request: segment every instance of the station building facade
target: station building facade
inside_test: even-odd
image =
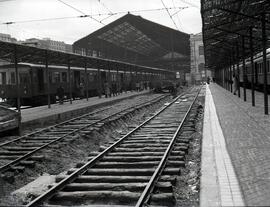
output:
[[[190,37],[190,73],[187,73],[186,76],[187,81],[192,84],[196,83],[200,83],[201,81],[205,81],[207,77],[211,77],[211,71],[207,70],[207,69],[205,66],[204,48],[203,43],[202,33],[197,33],[199,34],[191,34]]]

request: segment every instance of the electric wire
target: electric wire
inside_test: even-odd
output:
[[[168,9],[164,3],[163,0],[161,0],[162,3],[165,9],[169,16],[176,28],[176,29],[180,31],[174,20],[171,15]]]
[[[129,12],[127,11],[118,11],[120,12],[115,12],[111,14],[112,13],[101,13],[93,14],[91,15],[87,14],[76,16],[57,17],[51,18],[33,19],[28,20],[14,21],[3,22],[1,23],[0,24],[6,24],[4,25],[11,24],[28,23],[35,22],[52,21],[57,20],[61,20],[79,18],[93,17],[96,16],[115,15],[128,13]],[[180,9],[189,8],[187,7],[169,7],[165,8],[150,9],[138,10],[133,10],[129,11],[131,13],[148,12],[152,12],[166,10]],[[97,21],[99,22],[98,19]]]
[[[88,17],[93,20],[99,23],[104,25],[105,24],[99,21],[95,18],[90,15],[86,15],[86,13],[84,13],[84,12],[80,10],[65,2],[61,0],[56,0],[71,8],[76,11],[80,13],[86,17]]]

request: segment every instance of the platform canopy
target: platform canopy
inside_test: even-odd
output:
[[[145,19],[140,16],[136,16],[131,14],[127,14],[113,22],[77,41],[73,45],[75,51],[83,50],[87,54],[91,54],[96,53],[101,56],[112,58],[112,59],[123,60],[130,62],[146,65],[154,67],[171,68],[172,61],[175,67],[189,67],[190,52],[189,39],[189,35],[162,25],[155,23]]]
[[[63,65],[67,66],[68,65],[76,67],[85,67],[85,66],[89,67],[102,69],[106,70],[113,69],[118,69],[130,71],[137,71],[159,73],[167,73],[172,74],[172,72],[168,70],[140,65],[126,62],[107,59],[94,57],[90,57],[72,53],[69,53],[52,50],[43,49],[35,47],[12,43],[0,41],[0,59],[5,60],[9,62],[15,62],[13,61],[21,62],[39,64],[46,64],[47,61],[51,65]]]
[[[270,31],[270,1],[268,0],[201,0],[201,12],[203,24],[203,37],[205,52],[206,66],[213,70],[217,70],[223,67],[226,67],[238,61],[241,59],[250,57],[251,53],[256,54],[262,52],[264,47],[268,47]]]

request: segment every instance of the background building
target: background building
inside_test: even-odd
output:
[[[0,33],[0,41],[8,42],[12,42],[13,43],[17,42],[16,38],[11,37],[11,35],[7,34]]]
[[[62,41],[58,41],[52,40],[49,38],[38,39],[36,38],[29,38],[31,39],[26,39],[26,40],[21,42],[21,44],[27,45],[29,46],[33,46],[45,49],[60,51],[73,53],[72,47],[72,45],[66,44],[66,43]]]
[[[206,79],[208,76],[211,77],[211,71],[207,70],[205,67],[204,48],[203,44],[202,33],[200,33],[193,35],[192,33],[190,36],[190,74],[186,74],[187,78],[191,84],[200,82]]]

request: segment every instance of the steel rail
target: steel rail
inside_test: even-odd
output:
[[[50,145],[63,139],[86,128],[96,124],[103,121],[107,119],[109,119],[119,114],[136,107],[142,106],[150,102],[160,100],[166,97],[166,96],[157,97],[152,100],[141,104],[138,104],[134,106],[128,108],[112,114],[106,117],[84,126],[67,133],[64,135],[46,144],[45,144],[26,154],[1,167],[0,168],[0,172],[2,173],[9,169],[11,166],[17,164],[17,163],[30,157],[35,153],[45,148]]]
[[[181,122],[173,136],[173,137],[162,158],[157,168],[153,174],[150,180],[146,186],[138,201],[135,206],[136,207],[143,207],[144,205],[148,200],[151,195],[152,192],[156,183],[159,179],[162,173],[165,168],[167,161],[167,160],[174,145],[178,135],[183,126],[183,125],[191,110],[200,92],[202,87],[201,86],[197,93],[189,108]]]
[[[102,109],[98,110],[85,114],[84,114],[80,116],[74,117],[76,118],[69,119],[63,122],[53,125],[50,126],[34,132],[24,135],[14,139],[0,144],[0,147],[2,147],[6,145],[20,140],[21,139],[29,137],[42,132],[46,132],[46,130],[49,130],[56,127],[63,125],[67,123],[75,120],[78,119],[95,114],[109,109],[113,107],[111,106],[107,107],[103,107]],[[159,96],[159,97],[152,99],[154,100],[159,98],[163,96]]]
[[[48,127],[42,129],[25,135],[19,137],[14,139],[0,144],[0,147],[2,147],[6,145],[20,140],[21,139],[29,137],[42,132],[46,132],[46,131],[51,129],[62,125],[71,121],[73,121],[77,119],[83,118],[85,116],[93,115],[93,114],[101,112],[111,108],[112,107],[105,107],[107,108],[102,108],[102,109],[91,112],[90,113],[79,116],[65,121]]]
[[[119,146],[125,139],[133,134],[140,129],[149,122],[156,117],[170,106],[175,102],[182,96],[186,94],[188,92],[183,92],[183,93],[176,97],[172,102],[165,106],[157,112],[152,116],[138,126],[107,148],[95,157],[93,158],[81,167],[68,176],[58,183],[51,188],[45,193],[36,198],[24,207],[35,207],[39,205],[43,202],[51,197],[58,191],[64,188],[67,184],[72,182],[73,181],[80,175],[87,171],[88,169],[92,167],[102,158],[108,153],[112,151],[115,147]]]

